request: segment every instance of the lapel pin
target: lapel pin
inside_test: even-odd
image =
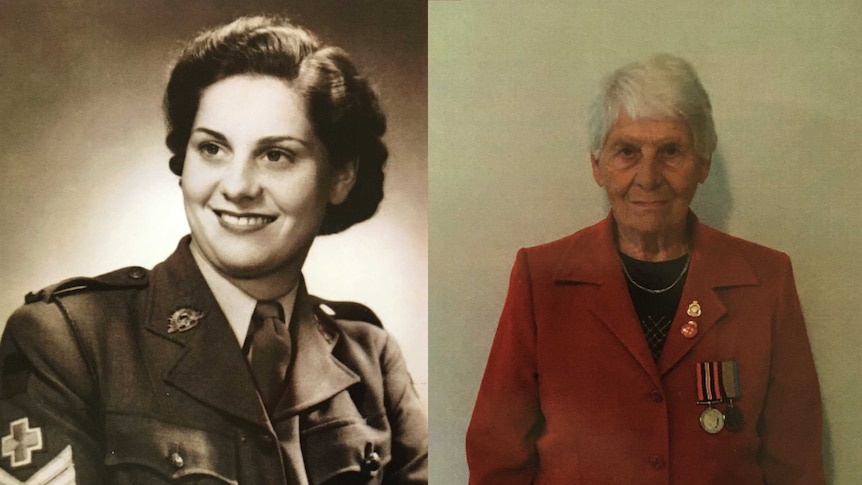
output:
[[[683,325],[680,331],[683,337],[690,339],[696,337],[698,330],[697,323],[693,321],[689,321],[689,322]]]
[[[691,317],[699,317],[702,313],[700,304],[695,300],[689,304],[687,311],[687,315]]]
[[[205,315],[204,313],[191,308],[181,308],[173,312],[173,313],[170,317],[167,331],[169,334],[179,332],[184,332],[194,328]]]

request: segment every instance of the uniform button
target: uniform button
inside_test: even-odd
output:
[[[172,465],[177,468],[182,468],[184,465],[184,460],[182,456],[177,452],[174,452],[170,455],[169,460]]]
[[[368,442],[365,447],[363,463],[363,467],[370,478],[374,478],[378,473],[381,467],[381,462],[379,454],[375,451],[373,443]]]
[[[653,401],[657,403],[661,403],[664,399],[663,400],[663,395],[661,391],[657,389],[653,389],[649,394],[650,397]]]
[[[364,460],[364,464],[367,469],[372,472],[377,472],[381,466],[379,454],[375,452],[371,452],[370,454],[366,456]]]
[[[131,268],[128,273],[128,277],[132,279],[143,279],[146,274],[146,272],[141,268]]]
[[[649,460],[650,465],[654,468],[658,470],[663,469],[665,465],[665,462],[663,458],[659,456],[652,456]]]
[[[272,444],[274,440],[273,440],[272,436],[271,436],[267,434],[263,434],[262,437],[263,442],[267,444]]]

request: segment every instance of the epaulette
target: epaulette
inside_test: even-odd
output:
[[[48,301],[54,297],[73,292],[84,290],[101,290],[131,288],[143,288],[149,285],[148,271],[144,268],[135,266],[127,267],[94,277],[78,277],[70,278],[54,284],[35,292],[29,292],[25,297],[25,303],[28,304],[40,301]]]
[[[340,301],[330,301],[319,298],[315,298],[317,308],[329,317],[336,319],[367,322],[378,327],[383,328],[382,322],[372,310],[366,306],[356,302]]]

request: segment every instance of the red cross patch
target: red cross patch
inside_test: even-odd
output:
[[[9,457],[13,468],[30,464],[32,460],[32,452],[41,450],[43,446],[41,428],[30,428],[29,423],[29,419],[25,417],[10,423],[10,434],[2,438],[2,458]]]

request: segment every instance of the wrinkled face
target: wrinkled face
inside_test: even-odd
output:
[[[224,275],[244,279],[258,278],[282,271],[297,275],[325,214],[328,203],[337,204],[343,202],[352,186],[355,172],[352,166],[338,171],[329,163],[325,148],[317,138],[305,114],[304,100],[282,80],[266,76],[237,75],[223,79],[203,90],[187,148],[181,181],[185,208],[193,239],[209,262]]]
[[[619,117],[609,133],[598,160],[591,155],[594,180],[606,191],[619,232],[641,236],[656,236],[671,235],[676,231],[684,230],[689,206],[699,183],[705,181],[709,173],[710,161],[701,159],[695,152],[692,135],[684,122],[676,120],[631,119],[625,112],[621,112]]]

